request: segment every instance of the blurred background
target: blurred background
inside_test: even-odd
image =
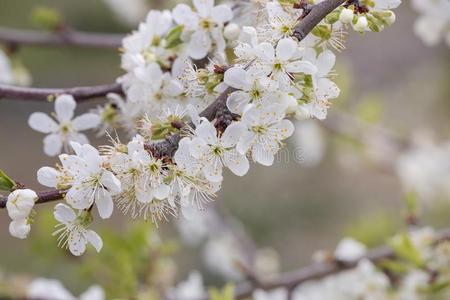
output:
[[[247,176],[240,178],[228,173],[217,199],[221,211],[237,220],[258,248],[270,248],[271,257],[278,256],[279,270],[286,271],[307,264],[316,249],[333,249],[339,239],[349,235],[371,246],[382,244],[386,238],[405,226],[405,189],[396,172],[395,161],[390,160],[392,148],[376,135],[364,135],[364,129],[377,127],[394,134],[400,140],[431,139],[439,143],[450,139],[450,88],[449,81],[450,65],[448,49],[444,45],[428,49],[414,34],[412,28],[417,15],[406,2],[396,10],[397,22],[379,34],[369,33],[365,36],[352,32],[348,36],[347,49],[338,54],[336,70],[341,96],[335,100],[329,112],[330,121],[314,122],[312,133],[306,129],[305,137],[290,138],[288,147],[290,156],[300,149],[301,159],[287,162],[282,158],[271,168],[253,165]],[[16,240],[8,234],[9,219],[5,210],[0,210],[0,272],[60,278],[71,291],[82,291],[92,282],[83,265],[97,263],[93,257],[76,259],[56,247],[56,239],[48,235],[54,225],[51,214],[53,203],[38,206],[38,216],[29,240]],[[111,83],[121,74],[119,51],[107,49],[27,47],[20,48],[13,58],[24,65],[32,77],[32,85],[38,87],[65,87]],[[51,112],[54,105],[29,101],[14,101],[2,99],[0,103],[0,168],[32,189],[42,190],[36,180],[36,170],[42,166],[56,164],[56,159],[45,156],[42,151],[42,135],[30,129],[27,124],[28,115],[36,111]],[[105,2],[98,0],[35,0],[0,0],[0,26],[27,29],[38,29],[30,16],[36,6],[47,6],[59,11],[67,24],[79,30],[98,32],[128,33],[134,27],[133,20],[123,23]],[[178,241],[179,234],[174,222],[159,225],[157,238],[164,242],[177,267],[176,278],[183,278],[189,270],[196,268],[204,271],[206,283],[221,283],[225,279],[206,268],[200,246],[191,247]],[[117,211],[114,217],[98,225],[98,231],[107,230],[127,238],[133,237],[126,228],[134,224],[141,230],[154,230],[151,224],[132,221]],[[427,204],[421,222],[438,227],[450,226],[448,201],[433,201]],[[350,127],[362,125],[357,134],[340,132],[333,122],[340,122],[343,115],[351,115],[355,122]],[[173,7],[176,1],[148,1],[148,6],[154,8]],[[77,114],[92,108],[105,100],[101,99],[77,106]],[[128,243],[130,241],[105,238],[104,252],[115,243]],[[106,144],[106,139],[91,135],[90,139],[93,145]],[[310,150],[304,144],[308,138],[312,140]],[[364,141],[359,140],[362,131]]]

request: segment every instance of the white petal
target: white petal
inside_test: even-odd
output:
[[[62,96],[58,96],[55,102],[55,110],[57,118],[60,122],[66,122],[71,120],[73,116],[75,108],[76,108],[76,103],[74,99],[71,95],[60,95]]]
[[[271,62],[274,60],[275,56],[275,51],[271,43],[263,42],[257,46],[255,50],[257,57],[264,61]]]
[[[194,59],[201,59],[205,57],[208,53],[210,49],[212,44],[211,39],[209,35],[206,31],[200,30],[198,30],[192,34],[191,39],[187,47],[187,50],[190,56]]]
[[[67,205],[62,203],[60,203],[55,206],[54,211],[54,216],[57,221],[61,223],[66,225],[75,221],[76,217],[76,215],[73,209]]]
[[[293,134],[294,130],[294,126],[292,122],[286,119],[284,119],[279,122],[270,128],[273,130],[275,134],[275,139],[279,141],[283,140],[289,137]]]
[[[85,237],[89,243],[93,244],[92,245],[96,250],[98,253],[102,249],[103,243],[101,238],[95,231],[91,230],[87,230],[86,234],[85,232]]]
[[[52,187],[56,188],[58,181],[58,177],[59,173],[56,169],[49,167],[41,167],[37,172],[37,179],[40,184],[48,187]]]
[[[243,68],[239,67],[232,67],[227,70],[224,75],[224,82],[228,85],[234,88],[242,90],[248,90],[250,87],[250,83],[246,80],[247,76],[247,73]]]
[[[201,17],[206,17],[210,16],[214,5],[214,0],[193,0],[193,3],[197,11]]]
[[[168,185],[164,184],[160,184],[159,186],[155,188],[154,193],[154,197],[159,200],[163,200],[163,199],[168,197],[170,192],[170,188]]]
[[[18,220],[13,220],[9,225],[9,231],[11,235],[17,238],[22,239],[26,239],[31,229],[31,227],[28,223],[26,219],[16,219]]]
[[[61,150],[63,145],[62,140],[60,134],[51,134],[47,136],[43,139],[44,145],[44,151],[46,155],[51,156],[55,156],[61,153]]]
[[[105,293],[103,289],[99,286],[97,285],[93,285],[87,290],[79,296],[79,300],[102,300],[106,299]]]
[[[243,176],[248,172],[249,168],[249,162],[246,156],[240,154],[236,151],[229,151],[224,155],[224,160],[226,165],[234,174],[239,176]]]
[[[34,130],[44,133],[49,133],[58,131],[59,127],[57,123],[51,118],[46,114],[41,112],[36,112],[32,114],[31,114],[28,120],[28,123],[30,127]]]
[[[212,145],[217,143],[217,133],[216,129],[213,124],[206,120],[205,119],[195,130],[196,136],[204,140],[207,144],[211,144]]]
[[[177,24],[182,24],[190,28],[194,28],[197,26],[198,22],[198,17],[187,4],[178,4],[173,10],[172,16]]]
[[[94,190],[91,188],[85,188],[79,185],[75,185],[70,188],[66,195],[66,200],[69,205],[76,209],[85,209],[89,208],[92,204],[94,200]]]
[[[227,127],[221,138],[222,145],[227,148],[236,146],[239,140],[243,134],[245,129],[244,125],[238,122],[234,122]]]
[[[330,99],[334,99],[338,97],[340,93],[340,90],[338,86],[333,82],[327,78],[319,78],[317,82],[317,87],[316,92],[318,100],[319,99],[327,100]]]
[[[279,41],[276,48],[276,57],[282,61],[286,61],[292,58],[297,49],[297,44],[293,39],[289,38],[284,38]]]
[[[81,131],[94,128],[98,126],[101,120],[100,116],[96,114],[92,113],[86,113],[75,118],[72,122],[73,127],[78,131]]]
[[[102,189],[103,190],[99,191],[95,201],[99,214],[102,219],[106,219],[111,217],[113,210],[114,206],[112,198],[110,193]]]
[[[332,51],[328,50],[324,50],[318,57],[317,61],[317,65],[318,71],[317,76],[322,77],[327,75],[335,65],[336,58],[335,54]]]
[[[112,172],[108,171],[104,171],[101,178],[101,182],[108,190],[111,195],[115,195],[121,192],[121,183]]]
[[[287,72],[293,73],[297,73],[314,74],[317,72],[317,67],[311,63],[307,61],[302,61],[298,61],[290,62],[286,67]]]
[[[219,182],[223,180],[222,173],[222,164],[219,159],[219,157],[212,162],[207,164],[203,167],[203,172],[207,180],[211,181],[212,182]]]
[[[87,242],[85,238],[82,233],[78,230],[74,230],[69,233],[68,241],[69,249],[72,254],[76,256],[80,256],[81,255],[85,252],[86,248],[86,244]]]
[[[252,145],[252,142],[253,144],[255,138],[255,134],[254,133],[249,131],[245,131],[242,135],[237,145],[236,149],[239,153],[244,154],[245,154]]]
[[[212,16],[213,20],[220,24],[222,24],[229,21],[233,18],[233,14],[231,9],[228,5],[222,4],[223,5],[218,5],[213,8],[212,11]]]
[[[272,152],[267,151],[265,147],[264,147],[260,144],[255,144],[252,148],[252,157],[254,161],[259,163],[265,166],[270,166],[273,164],[274,160],[274,156]]]
[[[240,91],[235,91],[228,96],[227,101],[227,106],[230,111],[234,113],[241,114],[244,110],[245,106],[250,102],[250,98],[248,94],[244,92]]]

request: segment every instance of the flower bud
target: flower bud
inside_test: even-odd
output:
[[[353,27],[355,31],[361,32],[365,31],[368,27],[368,21],[366,17],[364,16],[360,16],[357,21],[356,24],[353,24]]]
[[[386,21],[388,25],[392,25],[395,21],[396,20],[396,16],[394,12],[392,11],[387,12],[389,13],[389,16],[386,17],[385,20]]]
[[[9,225],[9,231],[11,235],[17,238],[21,239],[25,239],[28,235],[31,229],[31,227],[26,218],[22,219],[13,220]]]
[[[6,206],[8,213],[11,219],[15,220],[20,219],[26,219],[29,215],[38,197],[36,193],[29,189],[19,189],[9,194],[8,199]]]
[[[224,37],[229,41],[233,41],[238,39],[240,34],[240,29],[238,25],[234,23],[231,23],[224,27]]]
[[[352,9],[344,8],[341,12],[339,18],[339,19],[342,23],[347,24],[352,22],[354,14]]]

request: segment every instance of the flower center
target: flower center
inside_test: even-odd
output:
[[[206,19],[201,19],[199,23],[199,26],[204,29],[207,30],[211,29],[213,24],[211,21],[212,20]]]
[[[257,134],[265,134],[267,132],[267,128],[262,125],[257,125],[252,127],[252,131],[256,133]]]

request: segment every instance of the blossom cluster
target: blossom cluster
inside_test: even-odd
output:
[[[364,245],[354,240],[347,238],[341,241],[334,252],[326,259],[332,259],[341,263],[357,263],[355,268],[332,275],[327,276],[320,280],[312,280],[298,284],[290,293],[286,287],[281,287],[266,291],[257,288],[253,293],[252,300],[281,300],[344,299],[349,300],[356,299],[390,299],[394,300],[429,299],[434,296],[441,296],[444,300],[449,293],[445,289],[450,278],[450,244],[447,240],[436,244],[437,233],[429,227],[413,229],[408,233],[395,236],[391,241],[391,245],[397,257],[395,261],[387,259],[375,263],[365,257],[367,249]],[[200,273],[193,271],[189,276],[187,280],[182,282],[172,290],[172,294],[177,299],[185,300],[198,299],[207,293]]]
[[[446,0],[413,0],[411,2],[414,8],[420,15],[415,23],[414,28],[416,35],[420,37],[426,45],[431,46],[437,45],[442,39],[450,48],[450,1]]]
[[[102,239],[89,228],[93,219],[92,207],[96,207],[101,218],[110,218],[115,207],[134,217],[141,216],[156,223],[192,208],[201,209],[214,198],[223,180],[223,171],[227,169],[237,176],[243,176],[249,171],[250,161],[266,166],[272,165],[276,154],[285,144],[285,140],[294,133],[294,126],[290,119],[325,119],[332,100],[338,97],[340,91],[334,80],[335,51],[343,50],[345,31],[350,22],[342,16],[346,10],[353,10],[358,21],[362,14],[370,21],[368,27],[375,31],[370,20],[374,18],[386,26],[393,22],[393,13],[387,10],[398,5],[401,1],[348,1],[325,18],[304,38],[298,38],[296,31],[311,8],[307,3],[289,4],[284,1],[256,1],[242,2],[236,8],[226,4],[215,5],[214,0],[193,0],[193,7],[180,3],[171,11],[151,11],[137,29],[123,40],[121,67],[127,72],[117,80],[124,90],[124,97],[114,94],[107,95],[111,101],[89,113],[74,118],[75,102],[70,95],[59,95],[55,100],[56,122],[44,113],[33,113],[28,121],[32,128],[48,135],[44,140],[44,150],[49,155],[59,155],[60,163],[57,168],[43,167],[38,172],[38,180],[42,185],[62,190],[66,202],[55,206],[55,218],[61,223],[58,231],[60,245],[68,247],[73,254],[81,256],[89,242],[99,251],[102,246]],[[117,138],[111,138],[113,145],[95,148],[89,144],[85,135],[79,132],[96,127],[105,130],[123,128],[132,139],[124,144]],[[240,6],[254,14],[248,18],[237,18],[234,13]]]

